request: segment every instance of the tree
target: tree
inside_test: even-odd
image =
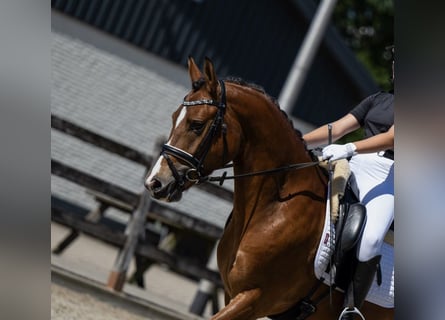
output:
[[[358,59],[365,65],[380,87],[384,90],[388,90],[392,88],[391,77],[392,73],[391,68],[392,56],[390,51],[385,49],[386,47],[394,44],[394,5],[393,0],[343,0],[337,2],[333,15],[333,22],[349,47],[355,52]]]

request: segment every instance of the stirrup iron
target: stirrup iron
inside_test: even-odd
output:
[[[352,314],[356,314],[360,316],[362,320],[366,320],[363,315],[359,310],[358,308],[354,307],[345,307],[343,311],[341,313],[338,319],[338,320],[342,320],[343,315]]]

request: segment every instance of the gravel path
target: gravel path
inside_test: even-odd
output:
[[[82,292],[53,282],[51,285],[51,320],[111,320],[115,319],[124,320],[152,320],[127,308],[123,308],[95,295],[89,292]]]

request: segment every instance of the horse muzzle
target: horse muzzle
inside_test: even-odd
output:
[[[153,176],[152,178],[145,181],[145,186],[150,193],[153,198],[167,202],[176,202],[182,199],[182,193],[184,189],[174,178],[166,180],[161,178],[157,176]]]
[[[151,173],[145,181],[145,186],[150,192],[153,198],[168,202],[180,201],[183,191],[190,187],[191,185],[201,183],[201,172],[193,166],[193,162],[186,165],[173,162],[168,153],[170,152],[181,159],[183,159],[183,154],[186,155],[188,161],[188,154],[179,149],[166,145],[164,145],[165,150],[161,154],[161,156],[153,168]]]

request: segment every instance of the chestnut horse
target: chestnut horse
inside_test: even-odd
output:
[[[183,191],[195,184],[206,180],[209,174],[232,161],[235,178],[234,189],[233,210],[218,246],[217,257],[219,269],[224,285],[226,306],[213,316],[210,320],[246,320],[281,314],[277,319],[297,319],[284,313],[312,292],[314,298],[329,290],[324,284],[317,287],[318,281],[314,274],[314,259],[321,236],[325,215],[327,191],[327,178],[318,165],[304,167],[298,170],[278,170],[268,174],[248,175],[255,172],[284,167],[293,164],[314,162],[299,131],[295,130],[285,114],[274,100],[257,87],[235,80],[218,80],[212,62],[206,58],[203,73],[199,69],[193,59],[189,58],[188,65],[192,88],[172,117],[173,125],[168,141],[163,147],[161,155],[144,183],[154,198],[166,201],[179,201]],[[333,290],[330,295],[318,302],[310,319],[337,319],[342,310],[343,293]],[[361,311],[369,319],[387,320],[393,318],[393,309],[386,309],[366,302]]]

